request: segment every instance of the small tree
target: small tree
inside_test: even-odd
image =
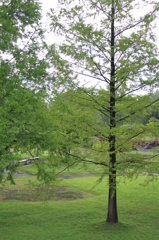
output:
[[[141,124],[135,123],[132,124],[132,117],[139,113],[144,114],[147,108],[159,100],[153,100],[148,97],[132,97],[143,91],[149,91],[158,85],[159,75],[159,66],[158,51],[153,30],[159,9],[159,5],[158,1],[135,1],[125,0],[121,1],[113,0],[85,0],[73,1],[59,0],[57,8],[51,10],[49,15],[51,19],[51,28],[57,35],[61,37],[61,44],[52,44],[48,56],[53,66],[57,87],[62,86],[61,90],[69,86],[81,92],[78,96],[74,93],[70,94],[72,101],[78,103],[76,108],[73,113],[70,109],[73,103],[69,102],[70,106],[63,102],[62,104],[67,106],[69,115],[65,116],[65,121],[72,126],[72,120],[74,115],[77,122],[81,117],[81,106],[85,106],[82,119],[79,125],[74,123],[74,131],[81,129],[79,136],[83,136],[87,133],[89,136],[100,133],[104,139],[101,147],[96,149],[98,156],[94,154],[92,163],[103,166],[103,172],[109,174],[109,192],[107,222],[118,222],[116,194],[116,177],[117,171],[128,175],[139,174],[143,169],[142,167],[148,164],[139,154],[133,156],[129,153],[132,149],[131,141],[144,134],[149,132],[147,131],[157,126],[151,123],[146,127]],[[87,118],[87,111],[88,107],[96,109],[98,116],[105,116],[109,121],[108,125],[103,123],[97,124],[97,119]],[[80,87],[88,82],[92,86],[92,90]],[[77,153],[75,157],[80,161],[87,161],[83,154],[81,158]],[[99,90],[97,94],[95,88],[97,84],[108,91]],[[144,6],[148,6],[144,11]]]

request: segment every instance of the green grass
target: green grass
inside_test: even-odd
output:
[[[17,171],[19,173],[25,173],[35,175],[37,174],[37,166],[36,168],[35,164],[30,164],[28,165],[22,165],[18,166]]]
[[[64,164],[60,167],[58,168],[57,173],[61,172],[62,171],[62,173],[67,174],[77,174],[94,173],[100,173],[102,168],[101,166],[96,166],[96,168],[95,169],[93,164],[87,164],[87,166],[85,166],[81,163],[78,164],[78,165],[70,167],[70,168],[65,169],[67,166],[68,165]],[[22,173],[26,173],[36,175],[37,173],[37,168],[35,164],[31,164],[27,165],[21,165],[17,168],[17,172]],[[66,170],[64,171],[63,171],[64,169]]]
[[[117,191],[118,203],[118,208],[119,224],[108,224],[106,221],[108,190],[107,178],[100,184],[93,188],[97,181],[98,177],[85,177],[81,178],[65,179],[60,182],[60,185],[64,186],[71,190],[78,192],[83,192],[88,193],[87,197],[81,199],[65,201],[64,200],[60,201],[34,202],[27,202],[14,200],[0,201],[0,207],[1,211],[0,218],[0,240],[32,240],[36,239],[43,240],[81,240],[86,239],[97,240],[150,240],[157,240],[159,233],[158,223],[159,217],[159,181],[150,184],[145,187],[141,186],[145,178],[144,176],[135,181],[127,181],[126,186],[123,182],[123,178],[118,178],[119,184]],[[14,186],[9,184],[5,187],[6,191],[12,189],[17,189],[22,190],[27,182],[29,178],[25,177],[16,178],[17,185]]]
[[[134,154],[139,155],[137,154],[142,155],[147,155],[152,156],[156,154],[156,152],[152,152],[144,151],[146,152],[142,151],[132,151],[130,152],[129,153],[129,154],[133,154],[136,155]],[[127,154],[128,154],[128,153],[127,152]]]

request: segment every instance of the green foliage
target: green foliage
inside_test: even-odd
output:
[[[38,136],[35,137],[38,128],[35,126],[39,121],[40,108],[44,105],[43,101],[44,93],[43,88],[44,80],[47,80],[47,64],[44,58],[39,53],[42,49],[44,36],[41,24],[41,7],[39,3],[31,0],[27,1],[18,0],[2,0],[0,6],[0,86],[1,90],[0,97],[0,170],[0,180],[7,178],[7,176],[3,174],[3,170],[7,167],[11,174],[15,171],[16,167],[14,160],[17,160],[15,153],[19,154],[19,151],[24,151],[38,148]],[[8,179],[12,180],[10,175],[8,175]]]
[[[52,102],[52,117],[54,124],[54,129],[58,130],[58,137],[56,134],[56,144],[54,151],[58,152],[59,149],[61,156],[65,155],[69,164],[73,161],[82,162],[88,162],[88,158],[94,164],[103,166],[103,172],[108,172],[111,174],[112,169],[120,172],[127,173],[130,177],[134,174],[139,175],[141,166],[147,166],[149,160],[146,161],[141,154],[132,157],[129,153],[133,150],[134,145],[141,137],[151,135],[156,128],[156,123],[152,121],[146,125],[141,124],[140,116],[146,116],[150,107],[158,102],[158,98],[153,100],[149,94],[143,96],[139,96],[139,91],[144,90],[149,90],[158,85],[158,79],[159,73],[156,67],[158,63],[158,52],[152,27],[157,16],[159,7],[157,2],[149,3],[153,10],[142,14],[142,12],[140,17],[133,15],[132,10],[144,6],[144,0],[140,3],[136,2],[124,1],[120,2],[114,1],[77,1],[76,3],[58,0],[60,4],[55,9],[51,9],[49,15],[51,19],[51,27],[58,36],[62,36],[64,40],[48,48],[48,58],[53,65],[55,77],[58,87],[64,90],[58,94],[55,90],[55,96]],[[103,142],[93,144],[89,152],[78,151],[77,146],[83,146],[86,139],[91,139],[96,136],[98,137],[102,136]],[[82,80],[86,82],[90,79],[92,87],[82,87]],[[97,83],[101,85],[101,89],[96,87]],[[158,169],[158,164],[156,161],[156,169]],[[72,152],[68,153],[69,148]]]
[[[101,116],[101,112],[98,111],[96,103],[99,99],[97,89],[96,92],[92,91],[92,98],[88,97],[89,89],[82,89],[75,91],[69,89],[68,91],[60,94],[51,102],[49,108],[50,113],[49,115],[51,124],[47,123],[52,130],[48,132],[47,136],[50,147],[47,148],[51,159],[47,163],[51,162],[52,166],[58,167],[64,162],[71,166],[82,162],[84,165],[90,163],[103,166],[102,176],[104,177],[104,174],[109,172],[109,145],[108,140],[109,128],[109,124],[106,123]],[[120,174],[125,174],[131,177],[135,174],[138,175],[143,173],[143,167],[150,166],[150,162],[151,156],[147,159],[144,158],[144,154],[136,153],[132,155],[131,153],[134,147],[137,147],[137,143],[142,137],[149,136],[158,136],[158,121],[154,119],[145,126],[137,120],[135,124],[133,117],[126,121],[125,119],[125,124],[120,124],[113,131],[116,136],[116,142],[117,162],[116,167]],[[158,162],[154,162],[154,167],[149,169],[151,173],[158,171]],[[121,119],[125,113],[120,113],[120,117]],[[131,101],[133,102],[135,98],[130,97]],[[155,157],[158,157],[157,152]],[[120,105],[118,104],[118,109]],[[145,97],[143,97],[144,101]]]

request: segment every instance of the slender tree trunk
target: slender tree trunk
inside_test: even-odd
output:
[[[116,171],[111,171],[110,169],[110,173],[111,175],[112,173],[112,177],[110,174],[109,178],[109,190],[108,203],[108,207],[107,222],[117,223],[118,222],[117,209],[116,192]]]
[[[116,125],[115,116],[115,67],[114,48],[114,0],[112,0],[112,12],[111,31],[111,70],[110,89],[110,127],[109,146],[109,151],[110,149],[109,158],[109,188],[108,207],[107,222],[117,223],[118,221],[117,210],[116,191],[116,168],[115,170],[116,161],[115,136],[113,131],[111,130],[115,129]]]

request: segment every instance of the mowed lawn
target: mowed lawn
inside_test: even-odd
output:
[[[118,178],[119,184],[117,190],[119,224],[112,224],[106,223],[108,191],[108,180],[106,177],[100,184],[93,188],[96,184],[98,177],[90,176],[84,177],[65,179],[60,182],[60,186],[72,193],[72,197],[68,198],[62,197],[58,200],[55,199],[43,202],[37,201],[5,200],[4,197],[8,190],[18,190],[17,194],[24,193],[27,191],[24,186],[28,181],[28,179],[34,179],[36,177],[17,177],[16,180],[17,185],[13,186],[8,185],[0,189],[0,240],[43,240],[86,240],[137,240],[155,240],[159,239],[159,181],[150,184],[146,186],[140,185],[144,182],[144,177],[140,177],[136,180],[123,182],[123,178]],[[79,198],[74,198],[73,192],[78,193]]]

